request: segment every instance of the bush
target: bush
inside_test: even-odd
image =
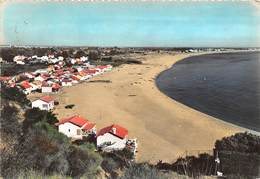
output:
[[[255,153],[260,154],[260,137],[246,132],[247,133],[238,133],[229,137],[224,137],[223,139],[219,140],[216,141],[215,146],[215,150],[222,151],[242,152],[247,153]]]
[[[147,164],[133,164],[132,166],[126,169],[125,170],[123,174],[120,178],[121,179],[164,179],[169,178],[161,172],[159,170],[154,167],[151,166]]]
[[[24,93],[17,88],[10,88],[5,85],[6,84],[1,83],[1,89],[0,89],[2,104],[4,103],[8,103],[10,101],[14,101],[18,103],[23,107],[25,106],[29,106],[30,105],[30,101],[29,101]]]
[[[220,166],[223,172],[228,175],[232,175],[233,174],[250,177],[255,176],[259,176],[260,162],[260,137],[249,133],[238,133],[229,137],[225,137],[221,140],[217,140],[215,144],[215,150],[218,154],[218,156],[221,162],[220,161]]]
[[[105,158],[104,158],[101,164],[102,169],[106,172],[110,174],[112,178],[116,178],[118,175],[115,171],[119,169],[120,168],[120,164],[112,158],[108,157],[107,157]]]
[[[71,146],[69,150],[68,158],[69,166],[70,169],[68,173],[73,177],[78,178],[84,175],[85,176],[94,177],[98,172],[98,168],[100,165],[102,161],[102,158],[96,153],[87,149],[83,149],[79,147],[75,146]]]
[[[38,108],[27,109],[24,115],[25,119],[23,122],[23,130],[25,131],[33,125],[37,123],[37,122],[44,121],[52,125],[53,125],[58,122],[58,120],[56,116],[52,112],[38,109]]]

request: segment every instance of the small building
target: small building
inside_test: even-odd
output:
[[[82,136],[87,136],[91,134],[96,134],[96,125],[92,123],[91,123],[86,119],[83,118],[79,116],[73,116],[73,117],[62,119],[61,119],[59,123],[56,123],[56,126],[58,126],[59,133],[60,132],[73,139],[81,139],[84,137]]]
[[[41,98],[34,101],[32,101],[32,108],[39,108],[41,110],[48,110],[48,111],[53,109],[54,107],[54,99],[52,97],[48,96],[45,96],[41,97]]]
[[[51,93],[52,91],[52,86],[47,85],[43,85],[41,88],[41,92],[44,93]]]
[[[52,86],[52,90],[55,92],[60,91],[58,90],[62,87],[57,83],[53,83]]]
[[[43,81],[47,80],[47,77],[43,75],[40,75],[34,78],[35,81],[39,81],[43,82]]]
[[[104,151],[122,150],[123,149],[127,146],[126,145],[128,134],[128,130],[116,124],[113,124],[113,125],[106,127],[98,131],[97,136],[96,143],[97,141],[97,148],[98,148]]]
[[[66,78],[62,80],[62,86],[72,86],[72,81],[73,80],[67,79]]]
[[[22,81],[20,84],[21,87],[23,91],[23,93],[28,94],[30,94],[32,90],[32,87],[28,81]]]

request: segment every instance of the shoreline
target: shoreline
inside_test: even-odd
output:
[[[155,84],[155,85],[160,92],[171,99],[183,105],[193,109],[202,113],[210,116],[221,122],[222,122],[233,127],[236,127],[244,131],[246,131],[253,134],[258,135],[260,136],[260,132],[256,131],[252,129],[246,128],[248,127],[241,126],[237,124],[226,121],[223,119],[219,119],[221,118],[214,117],[210,115],[186,105],[174,99],[169,96],[168,96],[161,91],[160,91],[156,82],[156,81],[160,75],[166,71],[171,69],[172,67],[173,69],[173,65],[178,62],[186,59],[192,57],[196,56],[200,56],[214,54],[232,53],[249,53],[260,52],[260,50],[237,50],[239,51],[235,51],[217,52],[204,52],[200,54],[200,53],[195,54],[184,58],[176,62],[170,67],[162,71],[158,74],[156,75]]]
[[[67,88],[61,89],[64,91],[53,96],[61,103],[54,111],[59,118],[68,117],[77,114],[88,119],[92,122],[96,123],[98,129],[114,123],[121,125],[128,129],[130,138],[137,138],[139,145],[137,157],[138,162],[148,161],[152,163],[156,163],[160,160],[170,162],[175,160],[187,151],[207,151],[212,149],[216,140],[235,133],[245,131],[245,129],[235,126],[188,107],[172,99],[161,92],[156,85],[156,78],[158,74],[172,66],[176,62],[188,57],[196,55],[202,55],[206,53],[178,54],[173,55],[167,54],[155,54],[143,56],[143,64],[139,65],[133,64],[126,64],[115,68],[110,72],[94,78],[92,80],[107,79],[113,82],[108,84],[100,83],[83,83]],[[69,104],[75,104],[75,108],[68,110],[63,107]]]

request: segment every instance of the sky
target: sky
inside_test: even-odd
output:
[[[94,2],[65,2],[61,3],[55,2],[14,2],[6,3],[2,11],[2,30],[0,30],[2,38],[1,44],[24,45],[91,46],[99,46],[140,47],[144,46],[159,47],[260,47],[260,11],[254,4],[247,1],[240,1],[234,2],[230,1],[222,2],[193,2],[188,2]]]

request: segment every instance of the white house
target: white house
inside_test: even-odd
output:
[[[34,80],[43,82],[44,81],[48,78],[47,77],[43,75],[40,75],[36,77],[35,76]]]
[[[73,117],[63,119],[58,123],[56,123],[56,126],[58,126],[59,133],[60,132],[73,139],[82,139],[83,136],[87,136],[90,134],[95,134],[96,132],[96,125],[81,117],[77,116],[73,116]]]
[[[52,86],[44,85],[41,87],[41,92],[44,93],[51,93],[52,91]]]
[[[72,80],[68,79],[63,79],[62,82],[62,86],[72,86]]]
[[[31,91],[34,91],[38,89],[38,86],[37,85],[33,83],[29,83],[31,87]]]
[[[50,110],[54,108],[54,99],[52,97],[48,96],[44,96],[32,102],[32,108],[39,108],[41,110]]]
[[[106,127],[100,130],[97,134],[97,140],[96,138],[97,146],[98,148],[105,151],[120,150],[124,149],[125,148],[128,135],[128,130],[118,125],[114,124],[113,125]]]
[[[21,87],[23,91],[23,93],[28,94],[30,94],[33,89],[33,88],[28,81],[22,81],[20,84]]]

